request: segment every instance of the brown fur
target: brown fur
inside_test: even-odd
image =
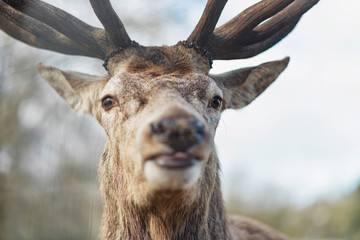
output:
[[[233,236],[233,240],[290,240],[290,238],[266,226],[255,220],[244,217],[236,216],[230,216],[228,219],[228,223],[231,228],[231,233],[234,237]]]
[[[169,47],[154,47],[148,51],[142,56],[134,56],[130,58],[127,62],[127,66],[126,71],[130,73],[140,73],[148,75],[155,77],[168,74],[183,75],[189,74],[195,71],[194,70],[190,62],[184,56],[180,58],[174,58],[174,49]]]
[[[70,72],[64,72],[57,69],[40,65],[39,70],[41,74],[75,110],[92,114],[104,128],[108,138],[99,168],[99,176],[101,184],[101,191],[105,201],[101,239],[150,239],[154,240],[181,239],[194,239],[285,240],[283,236],[257,223],[245,219],[226,218],[220,187],[219,163],[214,146],[214,136],[222,111],[226,107],[236,108],[245,106],[269,86],[286,66],[288,60],[269,63],[243,71],[239,70],[227,74],[207,76],[209,70],[208,59],[181,45],[171,47],[135,48],[124,51],[110,60],[108,65],[110,77],[92,77]],[[199,175],[190,174],[187,178],[197,176],[192,185],[170,190],[166,188],[162,189],[149,183],[149,177],[162,181],[166,176],[170,180],[180,178],[172,172],[165,171],[165,175],[154,175],[145,171],[149,165],[149,158],[163,154],[169,154],[173,151],[162,141],[156,141],[149,128],[150,124],[165,118],[182,119],[196,119],[206,126],[204,141],[187,151],[199,161]],[[212,109],[209,104],[214,96],[224,97],[224,107],[220,109]],[[101,107],[102,98],[112,96],[115,102],[113,109],[105,110]],[[90,82],[84,83],[85,78],[92,78]]]
[[[129,197],[126,189],[122,185],[126,184],[127,180],[120,169],[113,169],[114,177],[122,184],[115,187],[113,183],[114,179],[109,179],[110,176],[105,172],[111,168],[109,165],[112,161],[109,157],[117,157],[107,151],[110,147],[107,145],[106,149],[101,161],[99,176],[102,183],[102,192],[105,198],[105,204],[103,226],[101,238],[106,239],[179,239],[228,239],[225,214],[222,201],[218,171],[218,161],[214,153],[205,170],[204,176],[199,183],[200,192],[158,192],[151,196],[145,206],[140,206],[133,202]],[[196,194],[195,198],[188,194]],[[193,202],[188,200],[193,198]]]
[[[202,56],[196,53],[195,49],[189,49],[182,45],[178,44],[179,45],[172,46],[154,47],[144,48],[140,46],[129,49],[127,49],[110,59],[108,65],[108,69],[111,76],[115,75],[119,66],[120,65],[125,64],[125,71],[131,73],[139,73],[154,77],[170,74],[183,76],[192,73],[200,73],[207,74],[210,69],[208,58]]]

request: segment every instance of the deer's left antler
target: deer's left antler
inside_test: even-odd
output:
[[[187,40],[189,42],[194,44],[203,49],[209,51],[210,55],[214,59],[240,59],[252,57],[267,50],[288,35],[294,28],[300,19],[302,15],[320,1],[318,0],[264,0],[248,8],[228,22],[214,30],[216,24],[222,10],[226,4],[226,0],[208,0],[205,10],[198,24]]]

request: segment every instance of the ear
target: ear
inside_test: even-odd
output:
[[[224,108],[232,108],[236,109],[241,108],[247,105],[251,102],[265,90],[280,74],[287,66],[289,62],[289,58],[282,59],[284,60],[270,62],[262,64],[256,67],[245,68],[232,71],[217,75],[209,75],[218,85],[223,91],[224,99]]]
[[[101,77],[88,75],[76,72],[66,71],[62,71],[59,69],[49,66],[45,66],[40,63],[38,65],[38,70],[42,78],[46,80],[57,92],[74,110],[80,113],[86,113],[91,114],[95,116],[97,111],[96,110],[98,98],[104,87],[109,79],[109,77]]]

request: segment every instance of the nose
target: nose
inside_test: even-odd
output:
[[[187,119],[177,119],[165,118],[151,124],[150,127],[153,139],[158,142],[165,144],[172,148],[175,151],[186,151],[195,146],[200,144],[204,142],[205,136],[205,125],[200,121],[196,119],[189,120]]]

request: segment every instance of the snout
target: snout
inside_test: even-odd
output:
[[[160,120],[150,124],[150,131],[152,135],[154,141],[166,145],[176,152],[186,152],[199,145],[203,144],[205,139],[205,125],[200,121],[196,119],[180,119],[164,118]]]
[[[210,136],[206,124],[198,117],[182,109],[176,108],[171,108],[165,113],[157,117],[153,120],[147,123],[145,128],[140,129],[141,142],[139,140],[140,152],[142,153],[144,170],[145,177],[148,183],[158,190],[176,190],[185,189],[195,184],[199,178],[202,170],[210,154]]]

